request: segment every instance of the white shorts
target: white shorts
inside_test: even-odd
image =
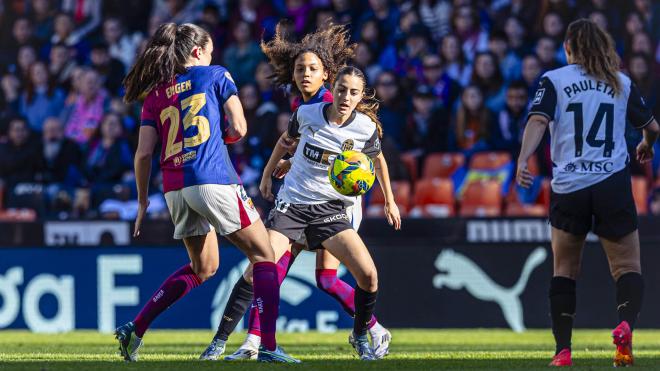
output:
[[[242,185],[236,184],[227,185],[211,184],[190,186],[179,190],[167,192],[165,198],[175,227],[174,238],[179,239],[188,237],[205,235],[213,229],[223,236],[237,231],[247,227],[260,218],[257,211]]]
[[[363,217],[362,202],[362,196],[356,197],[353,205],[346,207],[346,212],[353,227],[356,232],[358,231]],[[308,249],[307,242],[304,232],[300,239],[295,241],[296,244],[304,245],[306,250]]]

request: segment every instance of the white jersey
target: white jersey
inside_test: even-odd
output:
[[[360,151],[373,158],[380,154],[380,142],[375,124],[367,115],[354,111],[350,118],[341,126],[329,123],[327,119],[327,111],[330,107],[330,103],[318,103],[300,106],[293,114],[290,121],[288,131],[289,136],[300,140],[293,158],[292,166],[278,194],[278,201],[295,204],[318,204],[334,200],[341,200],[347,205],[352,205],[355,201],[355,197],[341,195],[331,185],[328,179],[328,171],[329,165],[336,155],[346,150]]]
[[[533,100],[529,115],[540,114],[550,119],[551,155],[553,166],[552,190],[557,193],[570,193],[600,182],[626,167],[629,161],[625,137],[625,127],[627,122],[639,130],[653,121],[653,116],[646,107],[636,87],[626,75],[619,73],[621,92],[615,95],[612,86],[585,73],[579,65],[573,64],[547,72],[543,75]]]

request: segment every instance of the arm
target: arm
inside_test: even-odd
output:
[[[270,201],[273,201],[274,197],[272,193],[272,181],[271,177],[279,162],[287,152],[287,147],[285,147],[283,143],[294,140],[289,137],[287,132],[284,132],[276,144],[266,165],[263,170],[262,177],[259,188],[261,193],[264,198]]]
[[[134,237],[137,237],[139,234],[141,223],[146,213],[147,207],[149,206],[148,195],[148,187],[151,170],[152,155],[156,144],[158,140],[157,132],[155,128],[150,126],[140,126],[138,146],[135,157],[134,164],[139,207],[134,230]]]
[[[223,108],[227,116],[228,124],[224,137],[226,144],[234,143],[240,140],[247,134],[247,123],[244,115],[242,106],[239,99],[236,95],[233,95],[227,99],[223,106]]]
[[[542,139],[549,122],[548,118],[544,116],[535,114],[530,116],[527,123],[524,131],[520,154],[518,159],[517,174],[518,184],[526,188],[532,185],[533,177],[527,169],[527,163],[532,154],[535,152],[539,144]]]
[[[643,164],[652,160],[654,156],[654,145],[660,134],[660,126],[654,118],[650,123],[643,128],[643,138],[637,147],[637,160]]]
[[[377,178],[385,197],[385,214],[390,225],[393,225],[396,230],[401,229],[401,219],[398,207],[396,204],[391,186],[388,168],[386,161],[381,151],[374,159],[374,165]]]

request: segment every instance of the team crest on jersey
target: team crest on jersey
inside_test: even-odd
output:
[[[532,104],[535,105],[541,103],[543,97],[545,92],[545,88],[541,88],[536,91],[534,99]]]
[[[342,152],[352,150],[354,147],[354,143],[353,139],[347,139],[342,143],[341,148]]]

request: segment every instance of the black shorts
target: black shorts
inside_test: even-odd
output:
[[[266,222],[266,227],[281,233],[293,241],[299,240],[303,235],[306,237],[308,247],[311,250],[322,248],[321,243],[331,237],[345,230],[353,228],[346,210],[346,206],[340,201],[332,201],[319,204],[290,204],[279,201],[276,201],[276,205],[270,212]]]
[[[551,193],[550,212],[550,221],[552,226],[575,235],[586,235],[591,229],[598,236],[610,239],[620,238],[636,230],[638,226],[636,207],[633,199],[630,173],[627,167],[602,181],[581,190],[565,194]]]

